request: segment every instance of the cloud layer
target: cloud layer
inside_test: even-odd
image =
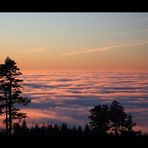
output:
[[[121,104],[125,106],[126,110],[131,113],[139,126],[148,131],[147,125],[148,119],[148,78],[148,73],[136,73],[128,72],[130,73],[120,72],[110,72],[112,73],[104,72],[99,72],[50,72],[46,74],[42,74],[26,75],[23,76],[24,80],[24,95],[32,98],[32,103],[28,106],[22,108],[29,114],[31,120],[36,120],[42,122],[42,121],[60,123],[65,122],[71,125],[83,125],[88,122],[89,109],[96,105],[103,103],[109,103],[114,99],[118,100]]]

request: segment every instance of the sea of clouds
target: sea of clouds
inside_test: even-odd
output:
[[[74,125],[85,125],[88,121],[89,111],[93,106],[104,103],[108,104],[112,102],[110,101],[117,100],[125,107],[126,111],[132,114],[134,119],[138,124],[137,128],[139,128],[144,131],[148,131],[148,77],[148,73],[122,72],[111,72],[87,71],[77,71],[73,72],[69,71],[60,72],[54,71],[43,73],[27,73],[23,75],[24,85],[23,91],[23,95],[32,98],[32,103],[22,108],[27,113],[30,118],[28,120],[33,123],[34,122],[43,123],[66,123],[71,126]]]

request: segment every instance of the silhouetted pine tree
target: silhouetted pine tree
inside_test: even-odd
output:
[[[58,136],[59,134],[59,130],[60,132],[58,125],[56,123],[53,128],[53,136]]]
[[[83,131],[81,126],[79,126],[77,131],[78,135],[79,136],[83,136]]]
[[[88,124],[86,124],[84,130],[84,135],[87,136],[91,136],[91,130]]]
[[[16,108],[16,104],[21,104],[25,105],[29,103],[30,103],[31,100],[28,98],[22,97],[21,94],[21,85],[23,81],[24,80],[18,79],[20,75],[22,75],[19,68],[16,65],[15,61],[7,57],[5,61],[5,63],[0,65],[0,87],[1,91],[3,94],[3,96],[1,96],[2,107],[4,112],[6,116],[5,120],[6,126],[6,132],[9,134],[7,135],[11,135],[13,123],[13,120],[19,120],[20,123],[21,119],[26,118],[26,113],[19,112],[20,109]],[[5,107],[5,112],[4,110]]]
[[[22,133],[21,134],[22,130],[21,132],[21,127],[19,123],[14,123],[14,127],[13,125],[14,129],[14,134],[13,132],[14,136],[20,136]]]
[[[60,131],[62,136],[67,136],[68,134],[68,128],[66,124],[64,122],[61,127],[61,130]]]
[[[29,129],[28,129],[26,121],[25,120],[22,122],[21,131],[22,135],[24,136],[28,135]]]
[[[47,126],[47,132],[49,136],[52,136],[54,131],[53,130],[53,125],[51,124]]]

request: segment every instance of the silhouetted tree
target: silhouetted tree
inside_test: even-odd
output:
[[[38,136],[40,136],[40,129],[38,123],[37,125],[36,123],[34,128],[32,128],[33,135]]]
[[[51,124],[47,126],[47,131],[48,135],[51,135],[49,136],[53,135],[53,128],[52,124]]]
[[[18,77],[23,74],[21,73],[19,68],[16,65],[15,61],[7,57],[5,61],[5,63],[0,65],[0,89],[3,94],[0,99],[1,99],[2,105],[1,107],[4,109],[5,107],[5,111],[4,111],[6,116],[5,120],[6,126],[6,133],[7,131],[8,135],[11,135],[13,123],[13,120],[19,120],[19,123],[21,119],[26,118],[26,114],[18,111],[21,109],[16,108],[16,103],[25,105],[29,103],[30,103],[31,100],[28,98],[22,97],[21,94],[21,85],[23,81],[24,80],[18,79]]]
[[[59,128],[57,124],[55,124],[53,128],[53,135],[56,136],[59,134]]]
[[[61,127],[61,135],[67,136],[68,134],[68,128],[66,124],[64,122]]]
[[[91,130],[88,124],[86,124],[84,130],[84,135],[86,136],[90,136],[91,134]]]
[[[27,135],[29,131],[27,130],[29,130],[27,126],[27,122],[24,120],[22,123],[21,129],[21,133],[23,133],[20,135],[26,136]]]
[[[76,136],[77,132],[77,130],[75,126],[73,126],[70,133],[72,133],[69,135],[73,136]]]
[[[125,122],[125,127],[126,127],[128,132],[132,132],[134,126],[136,126],[136,123],[134,121],[133,123],[132,116],[130,113],[128,116],[127,114],[126,124]]]
[[[78,129],[78,136],[83,136],[83,130],[81,126],[79,126]]]
[[[14,123],[14,127],[13,125],[14,129],[14,133],[12,133],[16,136],[20,136],[21,134],[21,127],[19,123]]]
[[[128,114],[125,119],[124,128],[124,130],[122,130],[121,135],[125,136],[123,135],[128,136],[136,136],[134,135],[138,136],[142,134],[141,131],[137,131],[137,132],[133,130],[134,126],[136,126],[136,122],[133,122],[132,115],[130,114]]]
[[[89,125],[90,123],[90,125],[93,130],[94,134],[98,135],[99,134],[104,136],[107,135],[107,131],[110,129],[109,120],[109,107],[106,105],[99,105],[97,106],[96,106],[92,109],[90,111],[91,115],[88,117],[90,120]]]
[[[111,127],[111,131],[114,133],[112,134],[119,135],[123,132],[125,123],[125,119],[127,116],[128,115],[124,112],[124,108],[120,105],[120,103],[114,100],[111,104],[110,107],[110,113]]]
[[[136,124],[137,123],[133,122],[132,115],[130,114],[125,113],[123,106],[121,106],[119,102],[115,101],[114,100],[110,106],[110,119],[112,124],[111,129],[111,130],[113,133],[113,134],[118,136],[119,135],[137,135],[141,132],[140,131],[136,132],[133,130],[134,126],[136,126]]]
[[[125,113],[123,106],[121,106],[119,102],[115,101],[113,101],[110,106],[104,105],[100,105],[96,106],[92,109],[90,111],[91,115],[89,116],[90,122],[90,126],[92,127],[93,131],[93,135],[102,135],[100,136],[109,135],[113,135],[117,136],[124,135],[131,135],[135,136],[141,133],[139,132],[141,131],[135,132],[133,129],[133,128],[136,124],[137,123],[133,122],[131,114],[129,114]]]

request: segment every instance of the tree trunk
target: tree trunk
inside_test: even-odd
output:
[[[7,93],[6,96],[6,133],[8,136],[8,102]]]
[[[12,86],[11,77],[11,73],[10,75],[10,79],[9,92],[9,134],[11,137],[12,125]]]

